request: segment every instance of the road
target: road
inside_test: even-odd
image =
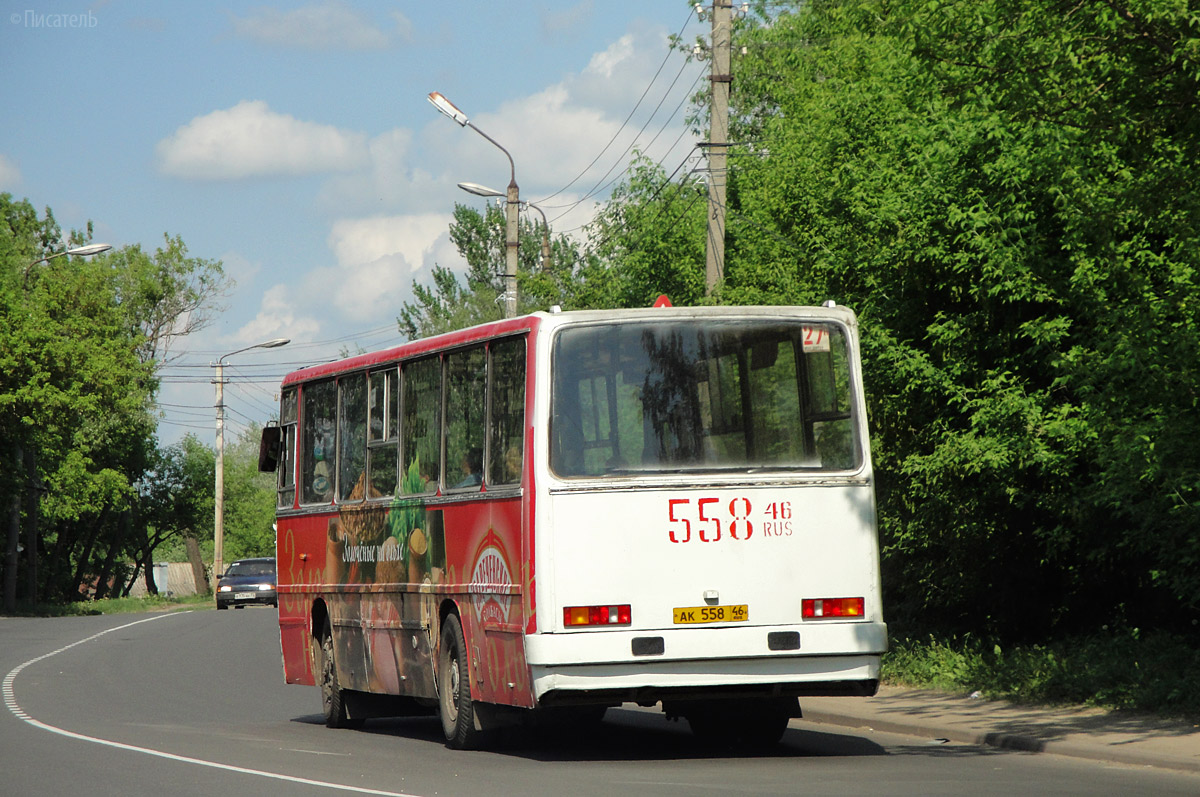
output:
[[[486,751],[454,752],[442,746],[437,718],[369,721],[363,730],[329,730],[321,722],[317,689],[283,684],[274,609],[250,607],[244,610],[48,619],[0,618],[0,660],[5,708],[0,714],[0,796],[83,794],[297,796],[363,793],[381,795],[587,795],[826,794],[830,795],[1049,794],[1195,795],[1200,781],[1195,776],[855,730],[794,720],[779,747],[757,755],[713,756],[696,748],[685,723],[669,723],[657,710],[613,709],[600,727],[586,735],[547,737],[511,731]]]

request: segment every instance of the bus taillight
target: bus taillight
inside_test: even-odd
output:
[[[563,611],[564,623],[567,627],[604,625],[631,625],[631,605],[606,605],[565,607]]]
[[[860,618],[864,616],[864,598],[860,597],[849,598],[802,599],[802,619]]]

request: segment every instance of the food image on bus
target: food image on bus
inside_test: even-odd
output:
[[[887,635],[882,611],[874,493],[856,316],[833,304],[820,307],[681,307],[542,313],[498,321],[292,372],[281,384],[278,466],[277,547],[279,619],[285,681],[319,687],[326,724],[355,727],[370,717],[425,713],[440,714],[447,744],[458,748],[485,744],[489,729],[550,717],[593,722],[620,704],[660,705],[668,717],[683,717],[702,739],[758,745],[778,742],[805,695],[869,695],[876,692]]]

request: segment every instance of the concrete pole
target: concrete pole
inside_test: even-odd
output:
[[[519,254],[519,228],[518,224],[519,202],[519,189],[515,179],[515,169],[514,175],[507,188],[506,204],[506,268],[504,285],[505,295],[505,318],[512,318],[517,315],[518,295],[517,278]]]
[[[706,270],[706,294],[711,295],[724,278],[725,252],[727,163],[728,121],[728,109],[731,81],[731,32],[732,6],[729,0],[713,0],[711,27],[712,60],[711,65],[711,110],[709,151],[708,212]]]
[[[215,454],[214,531],[214,561],[211,579],[214,591],[218,580],[223,573],[223,527],[224,505],[224,437],[225,409],[223,399],[223,360],[219,359],[216,368],[216,421]]]

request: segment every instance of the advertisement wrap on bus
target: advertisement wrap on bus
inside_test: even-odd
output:
[[[279,423],[265,429],[259,467],[277,474],[278,603],[285,680],[319,687],[325,720],[332,727],[355,727],[369,717],[436,713],[451,747],[477,747],[489,729],[526,721],[594,722],[622,702],[661,707],[668,717],[682,717],[702,739],[766,744],[778,741],[805,695],[873,695],[887,642],[880,595],[878,541],[856,317],[830,302],[823,307],[705,307],[533,313],[296,371],[283,380]]]

